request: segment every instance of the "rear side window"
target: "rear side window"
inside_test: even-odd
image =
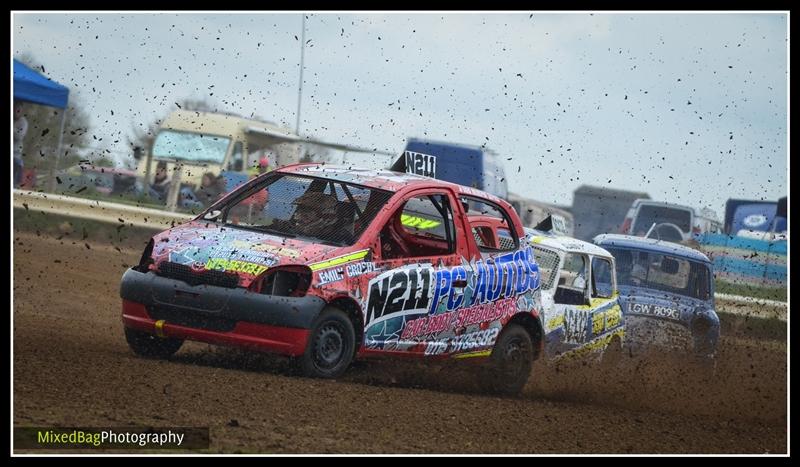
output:
[[[611,262],[605,259],[595,257],[592,260],[592,297],[609,298],[613,296],[612,270],[613,270]]]
[[[488,201],[463,195],[460,200],[466,213],[472,234],[477,244],[482,251],[510,251],[518,248],[518,240],[515,235],[511,221],[507,213],[499,206]]]
[[[499,246],[501,250],[512,250],[516,248],[516,243],[512,235],[510,230],[506,229],[498,228],[497,230]]]
[[[585,290],[586,286],[586,262],[584,256],[573,253],[568,253],[565,258],[564,265],[560,273],[558,285],[573,288],[579,290]]]
[[[555,280],[558,269],[559,261],[559,257],[556,252],[535,246],[533,248],[535,259],[538,265],[541,278],[542,288],[543,290],[547,290],[551,289]]]
[[[558,284],[554,298],[555,303],[559,304],[578,305],[588,305],[587,294],[587,289],[589,285],[586,275],[587,273],[587,261],[584,255],[573,253],[567,253],[564,260],[564,264],[560,272],[558,280]]]

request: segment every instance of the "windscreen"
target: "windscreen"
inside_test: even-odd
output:
[[[277,173],[256,187],[242,187],[238,196],[234,194],[226,204],[215,206],[204,218],[221,220],[227,224],[290,238],[297,238],[339,246],[353,244],[367,228],[380,210],[391,197],[393,193],[327,179],[283,174]]]
[[[639,209],[632,231],[634,235],[641,236],[647,233],[653,224],[670,223],[676,225],[683,233],[688,233],[691,228],[691,212],[685,209],[651,205],[642,205]]]
[[[707,264],[678,257],[640,250],[604,247],[616,258],[618,282],[619,286],[632,286],[679,294],[707,301],[710,297],[711,271]]]
[[[165,159],[195,162],[222,163],[224,159],[230,142],[230,138],[220,136],[167,130],[161,130],[158,134],[153,145],[152,154],[157,159]]]

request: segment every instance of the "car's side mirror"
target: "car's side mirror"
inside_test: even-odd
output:
[[[214,220],[218,218],[221,215],[222,211],[220,210],[213,210],[206,213],[203,217],[203,219],[208,220]]]

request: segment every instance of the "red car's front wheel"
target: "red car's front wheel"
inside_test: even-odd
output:
[[[334,378],[340,376],[349,366],[353,359],[355,352],[355,333],[353,324],[347,314],[337,308],[328,306],[324,309],[312,326],[308,339],[306,350],[300,361],[303,373],[308,376],[323,378]]]
[[[138,355],[153,358],[168,358],[178,351],[184,342],[182,339],[168,338],[164,338],[151,334],[125,327],[125,337],[130,348]]]

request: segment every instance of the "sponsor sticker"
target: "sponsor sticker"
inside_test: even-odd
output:
[[[318,285],[324,285],[339,281],[343,279],[344,275],[344,271],[343,267],[336,267],[330,269],[319,271],[318,274],[319,278]]]
[[[308,267],[313,271],[329,268],[364,259],[369,254],[369,250],[365,249],[333,258],[331,259],[312,264]]]
[[[359,262],[357,263],[347,264],[345,268],[348,277],[352,278],[360,276],[369,273],[374,272],[378,270],[373,262]]]
[[[244,261],[235,260],[231,260],[224,258],[210,258],[205,265],[205,268],[209,270],[220,270],[230,272],[239,272],[256,276],[259,275],[268,269],[268,267],[262,265]]]

